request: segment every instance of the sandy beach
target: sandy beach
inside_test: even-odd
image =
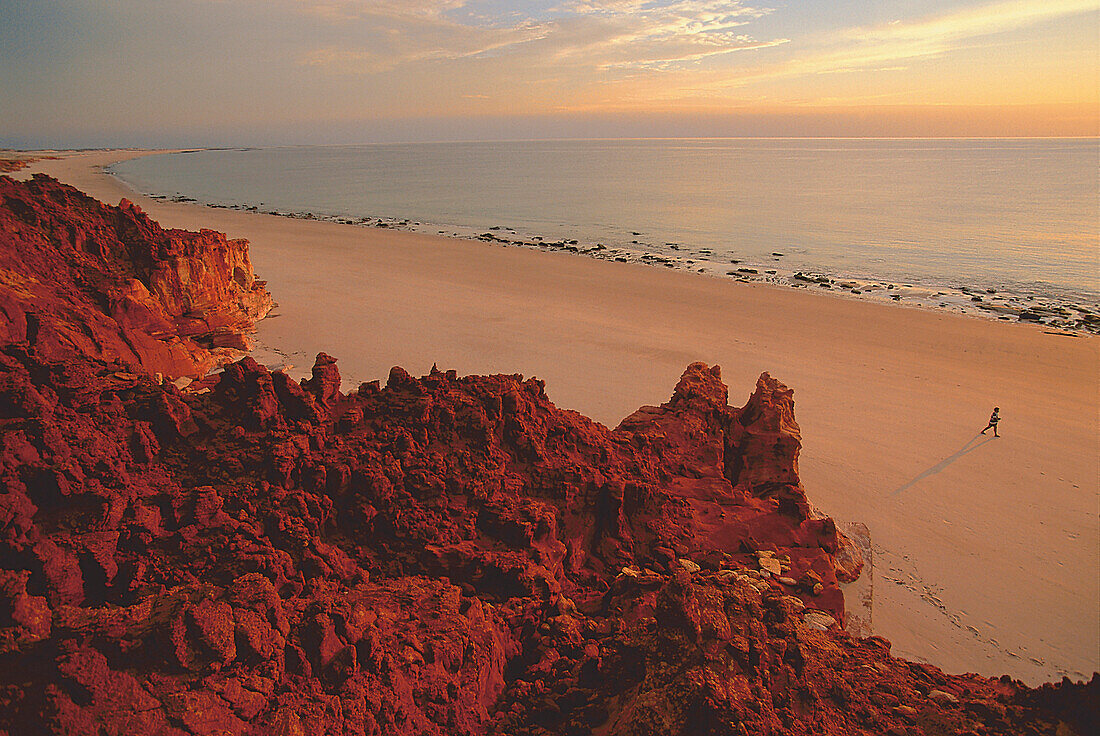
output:
[[[434,364],[463,373],[520,373],[542,377],[554,402],[613,426],[640,405],[664,402],[687,363],[698,360],[721,365],[735,406],[744,402],[762,370],[794,387],[803,440],[801,475],[811,501],[839,521],[867,524],[873,547],[874,632],[893,641],[894,654],[933,663],[949,672],[1007,673],[1032,684],[1063,677],[1083,680],[1100,667],[1100,338],[889,304],[871,303],[656,268],[442,237],[287,218],[149,199],[134,193],[102,171],[102,166],[144,152],[102,151],[36,161],[16,177],[43,171],[111,204],[128,197],[167,227],[210,228],[251,240],[255,269],[280,305],[259,327],[260,356],[267,364],[289,363],[300,376],[322,350],[338,357],[346,392],[366,380],[384,378],[392,364],[422,375]],[[1001,439],[978,435],[995,404],[1002,409]]]

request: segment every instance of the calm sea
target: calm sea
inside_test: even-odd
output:
[[[145,194],[188,197],[209,204],[330,217],[465,236],[488,232],[499,238],[534,242],[569,241],[599,257],[620,257],[723,274],[750,267],[763,278],[784,279],[797,272],[934,289],[996,290],[984,299],[1095,306],[1100,302],[1100,225],[1097,139],[1009,140],[662,139],[656,140],[508,142],[306,147],[201,151],[143,157],[115,165],[111,171]]]

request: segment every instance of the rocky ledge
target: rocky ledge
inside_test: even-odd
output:
[[[791,390],[765,373],[743,406],[731,407],[718,367],[691,364],[665,405],[641,409],[613,430],[550,403],[541,382],[515,375],[466,376],[436,370],[418,379],[395,367],[384,386],[369,382],[344,395],[335,359],[321,353],[309,379],[298,382],[245,358],[182,389],[149,376],[160,364],[76,338],[98,291],[62,280],[98,274],[111,286],[109,265],[161,294],[149,274],[173,271],[203,244],[234,243],[214,234],[164,232],[131,207],[104,208],[55,183],[39,180],[4,201],[23,216],[5,221],[4,240],[38,245],[29,266],[4,281],[62,296],[43,314],[57,338],[9,329],[0,342],[0,734],[530,734],[1082,734],[1094,732],[1100,679],[1030,689],[1010,680],[955,675],[892,657],[886,640],[847,635],[840,583],[860,574],[859,552],[808,501],[798,476],[800,437]],[[104,227],[82,238],[60,224],[74,211],[100,213]],[[141,334],[143,321],[123,330],[107,309],[98,310],[96,336]],[[51,282],[43,263],[60,264]],[[243,244],[234,262],[248,264]]]
[[[117,207],[107,206],[46,176],[38,175],[24,183],[0,176],[0,342],[29,342],[44,359],[64,360],[75,354],[121,363],[145,373],[197,377],[240,356],[249,346],[246,334],[274,305],[263,283],[255,279],[245,240],[228,240],[220,232],[165,230],[126,199]]]

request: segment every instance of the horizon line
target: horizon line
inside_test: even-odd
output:
[[[381,141],[354,143],[290,143],[266,145],[240,144],[236,145],[156,147],[100,146],[66,148],[62,147],[33,148],[0,147],[0,151],[7,151],[23,153],[43,152],[140,151],[181,153],[202,151],[314,147],[487,143],[579,142],[586,141],[654,141],[753,140],[775,140],[779,141],[800,140],[1003,140],[1100,140],[1099,135],[1034,136],[651,136],[599,137],[583,136],[569,137],[469,139],[428,139],[397,141]]]

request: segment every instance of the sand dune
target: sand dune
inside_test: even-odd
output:
[[[810,499],[835,518],[866,523],[874,549],[874,630],[893,641],[895,654],[931,662],[951,672],[1009,673],[1032,684],[1066,675],[1079,680],[1100,667],[1100,403],[1100,341],[1094,336],[1069,336],[1029,326],[711,278],[694,274],[439,237],[292,219],[153,200],[134,195],[100,168],[139,152],[96,152],[37,162],[25,173],[42,170],[112,204],[127,196],[167,227],[211,228],[251,240],[253,263],[280,305],[258,330],[268,363],[281,354],[303,372],[321,349],[338,357],[348,391],[360,381],[383,377],[395,363],[421,375],[434,363],[463,373],[520,372],[544,378],[553,401],[613,425],[641,404],[664,402],[684,367],[695,359],[720,364],[730,386],[750,386],[764,369],[794,388],[804,444],[801,469]],[[995,404],[1003,416],[1000,439],[977,435]]]

